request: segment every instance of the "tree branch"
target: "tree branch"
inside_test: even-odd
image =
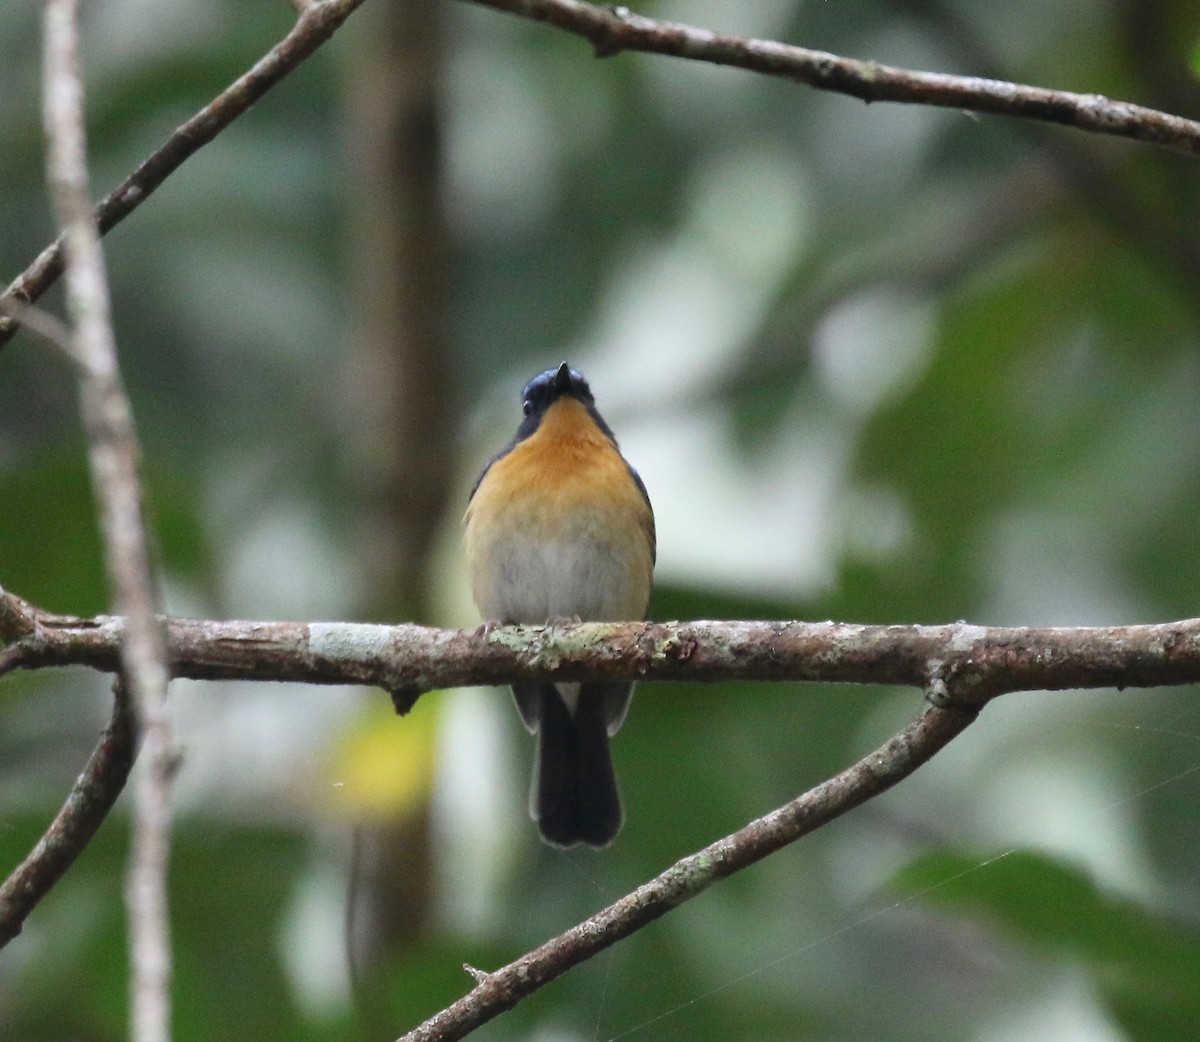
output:
[[[102,200],[95,209],[95,222],[103,236],[131,213],[187,159],[227,127],[327,41],[364,0],[312,0],[301,5],[300,15],[289,33],[256,64],[173,132],[164,144],[139,165],[136,170]],[[11,298],[28,304],[38,300],[63,273],[64,241],[61,236],[35,259],[0,295],[0,303]],[[0,307],[0,350],[21,328],[21,320]]]
[[[438,629],[414,625],[223,621],[164,618],[172,677],[372,685],[395,693],[404,710],[424,691],[465,685],[502,685],[518,679],[626,679],[707,682],[742,680],[888,684],[950,690],[958,698],[980,703],[1005,692],[1106,687],[1150,687],[1200,682],[1200,618],[1152,625],[1064,628],[979,627],[962,623],[928,626],[886,626],[770,621],[655,623],[586,623],[557,626],[502,626],[487,631]],[[118,653],[128,625],[123,618],[104,616],[88,619],[48,614],[19,601],[20,611],[0,605],[0,635],[13,642],[0,653],[0,672],[75,665],[111,672],[119,668]],[[33,619],[33,629],[2,629],[7,613]]]
[[[601,57],[629,49],[734,66],[802,82],[814,87],[871,101],[924,104],[1053,122],[1103,134],[1125,137],[1200,156],[1200,123],[1125,102],[983,78],[912,71],[774,42],[736,37],[676,23],[637,16],[620,7],[601,7],[576,0],[471,0],[478,4],[549,23],[588,39]],[[185,123],[95,208],[96,222],[103,235],[130,214],[188,158],[217,135],[328,40],[364,0],[296,0],[300,15],[290,32],[255,65]],[[0,299],[34,303],[63,274],[62,238],[47,247],[0,295]],[[0,349],[22,328],[19,319],[7,313],[0,314]]]
[[[593,623],[538,627],[495,627],[488,632],[344,623],[232,622],[163,618],[173,676],[368,684],[392,690],[403,712],[422,690],[468,684],[500,684],[516,679],[774,680],[913,685],[926,689],[927,703],[907,728],[842,773],[719,842],[687,858],[593,917],[494,973],[481,974],[473,991],[403,1038],[405,1042],[459,1039],[552,980],[724,878],[825,824],[902,780],[968,726],[990,698],[1015,690],[1152,686],[1200,682],[1200,618],[1154,625],[1075,628],[988,628],[959,623],[940,626],[880,626],[787,622]],[[0,592],[0,636],[12,642],[0,655],[0,670],[77,665],[115,670],[126,624],[120,617],[79,618],[49,614]]]
[[[119,681],[114,683],[114,704],[111,721],[102,735],[83,772],[78,778],[59,813],[28,856],[0,886],[0,948],[20,934],[25,918],[60,879],[94,836],[124,787],[136,754],[136,730],[129,700]]]
[[[167,1042],[170,1037],[170,955],[166,900],[166,866],[169,847],[171,750],[166,695],[168,677],[165,642],[155,611],[157,599],[142,507],[140,451],[129,402],[122,385],[111,321],[107,274],[89,195],[82,77],[80,72],[77,0],[46,0],[44,15],[44,117],[47,146],[47,179],[64,246],[66,291],[78,378],[80,408],[112,602],[128,618],[120,649],[120,672],[144,733],[148,763],[135,785],[134,826],[126,886],[132,971],[132,1036],[135,1042]]]
[[[898,783],[927,761],[975,720],[976,710],[953,703],[945,706],[927,705],[907,727],[846,770],[727,837],[683,859],[658,876],[595,915],[494,973],[483,974],[473,990],[402,1038],[398,1042],[449,1042],[463,1037],[569,970],[706,890],[709,886],[756,862],[826,824]]]
[[[391,691],[401,712],[430,688],[524,679],[778,680],[903,684],[926,688],[930,701],[904,730],[846,770],[770,814],[687,858],[590,919],[480,981],[469,994],[405,1037],[423,1042],[461,1038],[550,981],[723,879],[827,823],[901,781],[969,726],[988,699],[1013,690],[1180,684],[1200,681],[1200,619],[1155,625],[1064,629],[986,628],[966,625],[885,627],[789,622],[596,624],[495,628],[487,633],[341,623],[262,623],[169,619],[154,616],[155,597],[140,501],[137,439],[117,369],[99,237],[122,220],[183,163],[328,39],[364,0],[295,0],[301,13],[293,29],[270,53],[179,129],[94,211],[87,204],[80,91],[76,65],[75,0],[47,0],[47,113],[52,171],[63,234],[0,297],[0,348],[15,334],[23,313],[6,314],[6,301],[33,302],[63,273],[65,261],[89,450],[117,615],[86,619],[50,615],[0,591],[0,672],[76,664],[117,673],[126,679],[147,731],[149,766],[138,794],[133,860],[128,884],[134,975],[134,1038],[168,1039],[170,966],[164,894],[172,757],[164,703],[168,676],[373,684]],[[1200,123],[1124,102],[998,81],[905,70],[762,40],[744,39],[571,0],[473,0],[480,4],[556,25],[589,39],[600,56],[633,49],[745,68],[860,98],[948,107],[1052,122],[1200,155]],[[18,933],[25,918],[86,845],[121,791],[135,752],[134,716],[118,680],[113,719],[55,821],[22,865],[0,886],[0,947]]]
[[[990,698],[1015,690],[1167,685],[1200,682],[1200,618],[1153,625],[1074,628],[989,628],[957,623],[940,626],[862,626],[836,623],[756,622],[626,623],[494,628],[487,632],[341,623],[231,622],[163,618],[173,676],[370,684],[400,693],[398,708],[407,709],[422,690],[468,684],[499,684],[515,679],[775,680],[901,684],[926,688],[927,703],[909,726],[850,768],[741,830],[685,859],[601,912],[499,971],[482,974],[472,992],[404,1037],[404,1042],[460,1039],[547,983],[722,879],[809,833],[902,780],[967,727]],[[12,669],[80,665],[108,671],[117,670],[126,621],[116,617],[81,618],[50,615],[0,590],[0,636],[12,642],[0,654],[0,674]]]
[[[36,633],[38,624],[37,619],[39,612],[37,608],[20,598],[7,592],[0,586],[0,642],[7,643]]]
[[[621,6],[600,6],[580,0],[471,0],[478,4],[547,23],[586,38],[601,58],[627,50],[654,53],[736,67],[797,81],[818,89],[849,95],[867,102],[880,101],[919,104],[1051,122],[1101,134],[1129,138],[1200,157],[1200,122],[1095,94],[1079,94],[990,79],[910,70],[770,41],[732,36],[688,25],[640,16]]]

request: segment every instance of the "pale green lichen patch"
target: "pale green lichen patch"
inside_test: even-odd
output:
[[[985,642],[988,637],[988,630],[983,627],[960,622],[951,627],[949,646],[951,652],[965,652],[976,646]]]
[[[672,904],[677,904],[704,890],[718,879],[717,863],[708,852],[701,852],[678,863],[672,870]]]
[[[310,652],[318,656],[347,661],[373,661],[390,651],[392,628],[385,625],[353,623],[318,623],[308,624],[308,644]]]
[[[493,627],[487,633],[488,643],[498,645],[514,652],[522,652],[528,648],[531,627],[506,625]]]

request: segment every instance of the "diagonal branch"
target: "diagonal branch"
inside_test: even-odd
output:
[[[928,705],[901,732],[839,774],[729,836],[689,856],[592,917],[494,973],[478,974],[479,982],[471,992],[401,1038],[399,1042],[451,1042],[467,1035],[559,976],[645,926],[725,878],[810,833],[897,784],[932,757],[973,722],[977,715],[972,708],[951,703],[943,706]]]
[[[1200,122],[1095,94],[1081,94],[983,78],[910,70],[770,41],[732,36],[688,25],[640,16],[621,6],[602,6],[577,0],[471,0],[478,4],[547,23],[586,38],[602,58],[625,50],[647,52],[736,67],[797,81],[818,89],[849,95],[867,102],[885,101],[926,105],[1051,122],[1101,134],[1129,138],[1200,157]]]
[[[118,680],[114,685],[114,705],[111,720],[58,814],[28,856],[0,886],[0,948],[20,934],[25,919],[71,866],[95,834],[123,789],[136,755],[136,735],[132,710],[121,684]]]
[[[304,4],[296,22],[287,35],[258,62],[171,134],[169,138],[95,207],[95,220],[102,236],[128,216],[185,161],[227,127],[327,41],[364,0],[315,0]],[[36,302],[64,271],[64,240],[61,236],[35,259],[0,295],[0,302],[10,298],[27,303]],[[21,329],[21,320],[0,308],[0,349]]]
[[[980,627],[961,623],[931,626],[888,626],[772,621],[653,623],[587,623],[558,626],[503,626],[486,631],[438,629],[414,625],[223,621],[165,618],[164,625],[172,677],[374,685],[394,693],[407,706],[423,691],[457,686],[506,683],[524,679],[626,679],[705,682],[747,680],[889,684],[953,689],[957,696],[981,703],[1003,692],[1108,687],[1143,687],[1200,683],[1200,619],[1148,625],[1059,628]],[[76,665],[114,672],[127,624],[121,617],[79,618],[49,614],[17,601],[26,624],[4,632],[5,608],[0,594],[0,636],[12,641],[0,654],[0,672]]]

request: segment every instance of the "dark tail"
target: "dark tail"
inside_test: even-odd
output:
[[[581,842],[594,847],[603,847],[616,836],[623,818],[608,740],[609,700],[605,692],[614,685],[584,684],[581,688],[574,717],[552,684],[540,685],[541,704],[538,722],[538,749],[530,808],[543,837],[550,843],[565,847]]]

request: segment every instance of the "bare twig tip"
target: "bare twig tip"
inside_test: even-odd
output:
[[[0,640],[15,641],[35,633],[37,629],[36,617],[30,605],[13,595],[9,594],[0,586]]]

